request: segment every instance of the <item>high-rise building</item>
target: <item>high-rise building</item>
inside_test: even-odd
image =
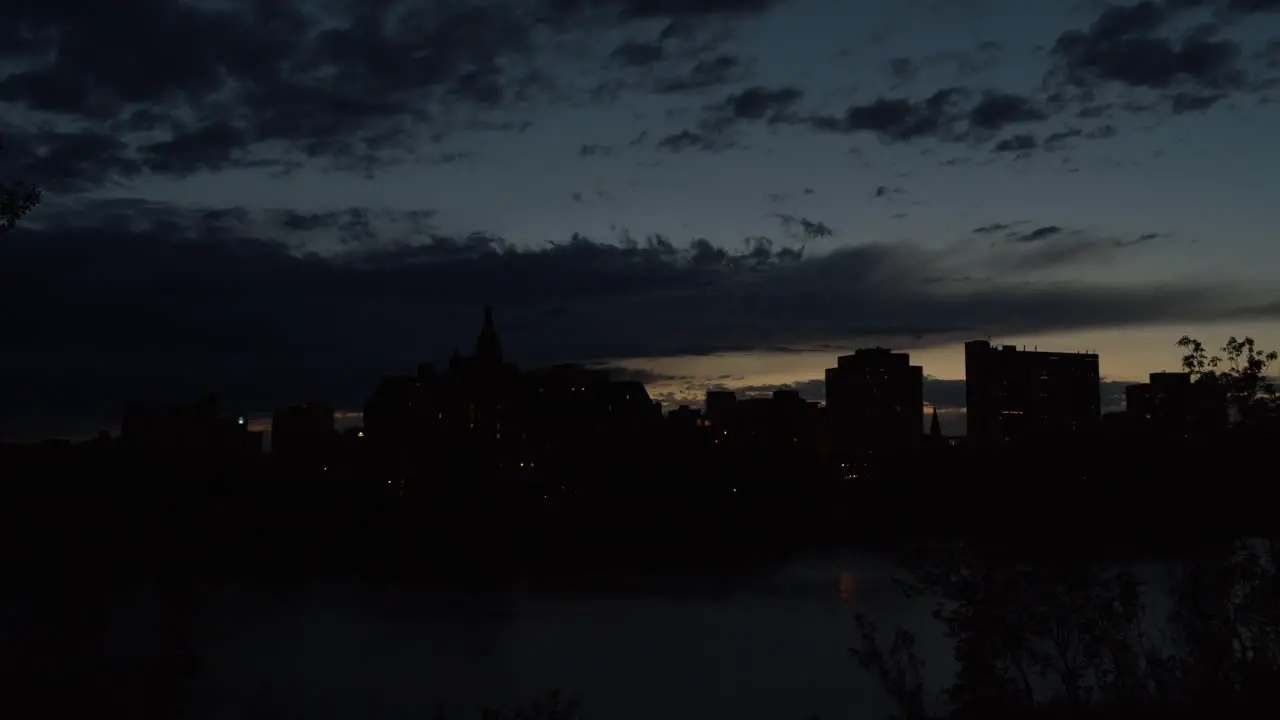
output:
[[[1099,358],[1097,354],[1032,351],[1020,350],[1011,345],[996,347],[985,341],[970,341],[965,346],[967,436],[969,443],[982,448],[1066,438],[1096,432],[1100,422]]]
[[[838,357],[837,367],[826,369],[826,399],[832,427],[832,444],[839,449],[860,451],[901,450],[917,446],[922,441],[924,414],[923,391],[923,368],[910,364],[910,355],[881,348],[858,349],[854,354]]]
[[[1225,429],[1228,423],[1228,408],[1224,392],[1220,386],[1206,383],[1194,383],[1190,374],[1183,372],[1150,373],[1148,383],[1131,385],[1126,388],[1126,412],[1138,429],[1166,440],[1176,442],[1213,436]]]
[[[704,404],[705,410],[704,416],[710,424],[718,430],[723,432],[727,431],[732,424],[737,413],[737,397],[735,391],[719,390],[706,391]]]

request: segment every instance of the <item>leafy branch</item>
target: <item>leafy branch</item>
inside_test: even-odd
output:
[[[35,209],[39,204],[42,198],[42,191],[33,184],[25,182],[0,182],[0,234],[12,230],[21,219]]]
[[[1240,340],[1232,335],[1220,349],[1220,354],[1211,354],[1201,342],[1188,336],[1184,336],[1177,341],[1177,346],[1185,351],[1181,361],[1183,370],[1191,375],[1195,383],[1220,389],[1225,394],[1229,408],[1233,411],[1236,421],[1248,426],[1254,426],[1270,417],[1277,404],[1277,391],[1267,374],[1271,366],[1280,356],[1276,351],[1265,351],[1257,347],[1253,338],[1247,336]]]

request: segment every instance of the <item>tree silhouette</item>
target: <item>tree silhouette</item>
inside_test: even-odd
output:
[[[17,181],[15,182],[0,182],[0,234],[13,229],[19,220],[36,208],[40,202],[43,192],[33,184]],[[0,142],[0,150],[4,146]]]
[[[1217,386],[1222,389],[1237,421],[1246,427],[1255,427],[1271,418],[1277,406],[1276,388],[1267,375],[1270,366],[1280,355],[1275,351],[1263,351],[1257,347],[1253,338],[1247,336],[1242,339],[1231,336],[1220,349],[1221,355],[1211,355],[1200,341],[1184,335],[1176,344],[1187,352],[1182,358],[1182,368],[1192,375],[1194,382]]]
[[[905,720],[948,717],[1039,716],[1106,717],[1136,710],[1243,707],[1267,697],[1280,679],[1280,610],[1273,539],[1234,542],[1205,548],[1182,562],[1168,590],[1173,609],[1164,617],[1154,616],[1144,601],[1143,585],[1131,570],[1087,562],[1034,560],[971,544],[917,552],[904,563],[908,576],[901,584],[906,595],[926,594],[938,600],[933,616],[943,623],[954,648],[957,672],[931,711],[923,681],[923,660],[912,651],[914,637],[898,629],[888,650],[882,650],[876,628],[863,616],[858,616],[859,636],[851,654],[864,668],[879,678]]]

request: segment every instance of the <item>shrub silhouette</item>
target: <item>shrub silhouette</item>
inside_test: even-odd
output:
[[[857,617],[859,635],[851,653],[861,666],[878,677],[905,719],[963,717],[996,711],[1031,716],[1058,714],[1097,716],[1122,711],[1260,706],[1280,677],[1280,603],[1276,592],[1275,539],[1240,541],[1202,551],[1181,562],[1171,583],[1172,609],[1166,618],[1155,618],[1143,599],[1142,584],[1131,569],[1110,569],[1084,562],[1031,563],[1011,553],[965,544],[961,547],[919,552],[907,560],[902,588],[907,595],[927,594],[938,599],[933,616],[943,623],[954,648],[957,671],[950,686],[932,699],[922,683],[924,660],[914,653],[912,633],[898,629],[886,650],[881,644],[877,628],[864,616]]]

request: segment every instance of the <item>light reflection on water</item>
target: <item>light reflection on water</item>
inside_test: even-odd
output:
[[[841,571],[839,577],[839,593],[842,600],[851,600],[855,598],[856,592],[856,581],[854,575],[851,571]]]

